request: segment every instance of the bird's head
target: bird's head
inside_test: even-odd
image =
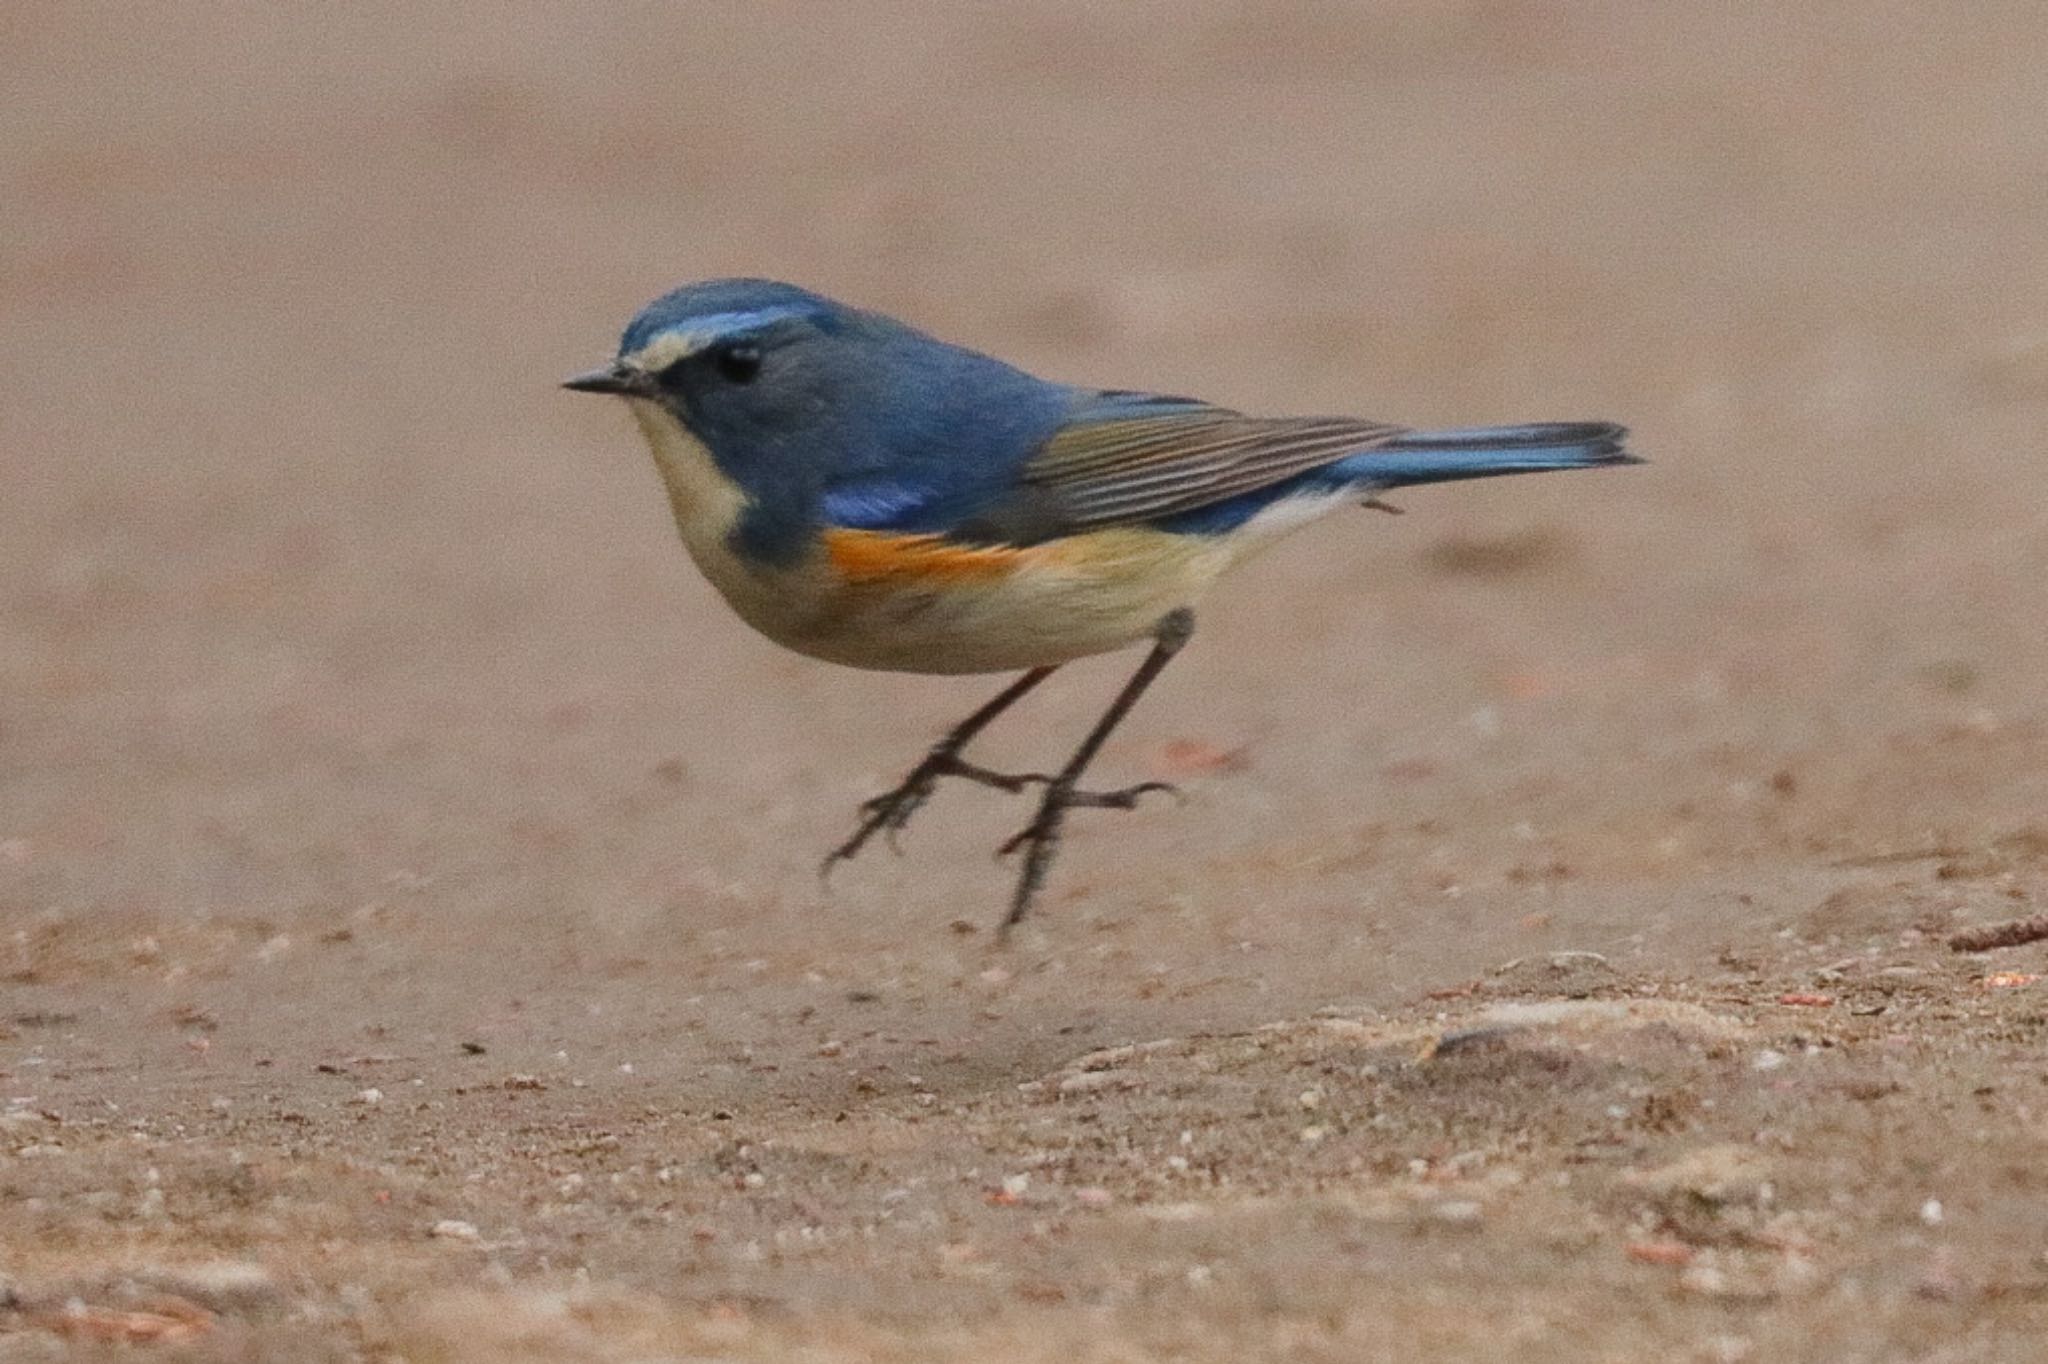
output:
[[[571,390],[631,398],[644,422],[665,414],[724,456],[757,441],[773,441],[821,420],[873,359],[858,337],[869,320],[857,311],[796,286],[765,280],[736,279],[704,282],[679,288],[649,303],[626,327],[613,362],[563,382]]]
[[[1005,475],[1012,463],[1056,427],[1069,402],[1068,392],[979,353],[948,344],[880,313],[858,309],[790,284],[754,278],[688,284],[651,302],[627,325],[612,363],[565,381],[567,389],[626,397],[664,468],[679,450],[701,449],[749,499],[802,501],[837,481],[885,478],[916,490]]]

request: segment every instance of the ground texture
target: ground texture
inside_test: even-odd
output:
[[[14,4],[1,18],[0,467],[0,1359],[381,1360],[1974,1360],[2039,1358],[2048,1321],[2048,984],[2040,946],[1958,954],[1949,934],[2030,912],[2048,892],[2048,527],[2039,490],[2048,389],[2046,30],[2033,6],[1203,5],[1004,5],[131,7]],[[1080,816],[1041,913],[1008,947],[991,940],[1008,881],[988,856],[1027,812],[996,793],[945,790],[904,842],[817,882],[815,864],[875,792],[992,684],[853,674],[785,655],[746,633],[688,568],[624,414],[550,385],[599,359],[640,300],[683,278],[742,272],[794,277],[1070,379],[1195,393],[1257,411],[1345,411],[1421,424],[1610,416],[1634,425],[1648,468],[1423,491],[1299,536],[1218,594],[1194,643],[1104,754],[1103,780],[1177,779],[1187,803]],[[988,760],[1041,767],[1073,742],[1129,663],[1070,668],[990,736]]]

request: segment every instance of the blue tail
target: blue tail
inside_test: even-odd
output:
[[[1642,463],[1625,448],[1626,429],[1616,424],[1596,422],[1563,422],[1411,433],[1324,467],[1324,472],[1380,489],[1519,473]]]

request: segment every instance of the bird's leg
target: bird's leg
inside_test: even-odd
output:
[[[1003,712],[1052,674],[1054,667],[1048,666],[1029,670],[941,738],[897,786],[861,805],[861,822],[852,836],[828,855],[820,869],[821,876],[828,874],[836,863],[853,857],[879,832],[893,844],[894,837],[931,795],[940,777],[955,776],[1015,794],[1031,784],[1051,781],[1044,774],[1004,774],[961,759],[960,750]]]
[[[1058,849],[1066,812],[1074,808],[1132,808],[1142,794],[1152,790],[1173,790],[1167,783],[1149,782],[1110,792],[1088,792],[1077,789],[1082,774],[1114,729],[1193,633],[1194,613],[1184,606],[1169,613],[1157,623],[1153,648],[1061,770],[1050,780],[1033,821],[1000,848],[999,857],[1022,850],[1025,858],[1009,911],[999,931],[1005,935],[1027,912],[1040,889]]]

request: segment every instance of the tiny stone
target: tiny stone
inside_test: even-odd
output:
[[[1435,1221],[1448,1225],[1465,1227],[1476,1226],[1483,1220],[1484,1210],[1480,1203],[1470,1200],[1454,1200],[1440,1203],[1432,1208],[1431,1215]]]
[[[211,1311],[247,1311],[282,1303],[282,1288],[268,1269],[254,1261],[218,1260],[175,1266],[153,1267],[139,1271],[135,1277],[139,1284],[188,1300]]]
[[[1057,1086],[1058,1092],[1064,1094],[1087,1093],[1128,1083],[1127,1079],[1117,1071],[1101,1070],[1069,1075],[1061,1079]]]
[[[380,1089],[372,1087],[360,1090],[351,1101],[359,1105],[372,1106],[382,1103],[383,1095]]]
[[[1715,1266],[1704,1264],[1695,1264],[1685,1269],[1680,1277],[1680,1285],[1685,1291],[1704,1297],[1726,1297],[1730,1292],[1730,1285],[1727,1275]]]
[[[467,1221],[454,1219],[445,1219],[436,1222],[430,1230],[430,1235],[436,1238],[470,1242],[480,1241],[480,1233],[474,1224]]]
[[[1945,1214],[1943,1204],[1939,1199],[1929,1198],[1921,1206],[1919,1210],[1920,1220],[1929,1227],[1940,1226],[1944,1220]]]
[[[1756,1054],[1752,1061],[1752,1068],[1758,1071],[1766,1072],[1781,1068],[1785,1063],[1787,1058],[1783,1053],[1773,1049],[1764,1049]]]

